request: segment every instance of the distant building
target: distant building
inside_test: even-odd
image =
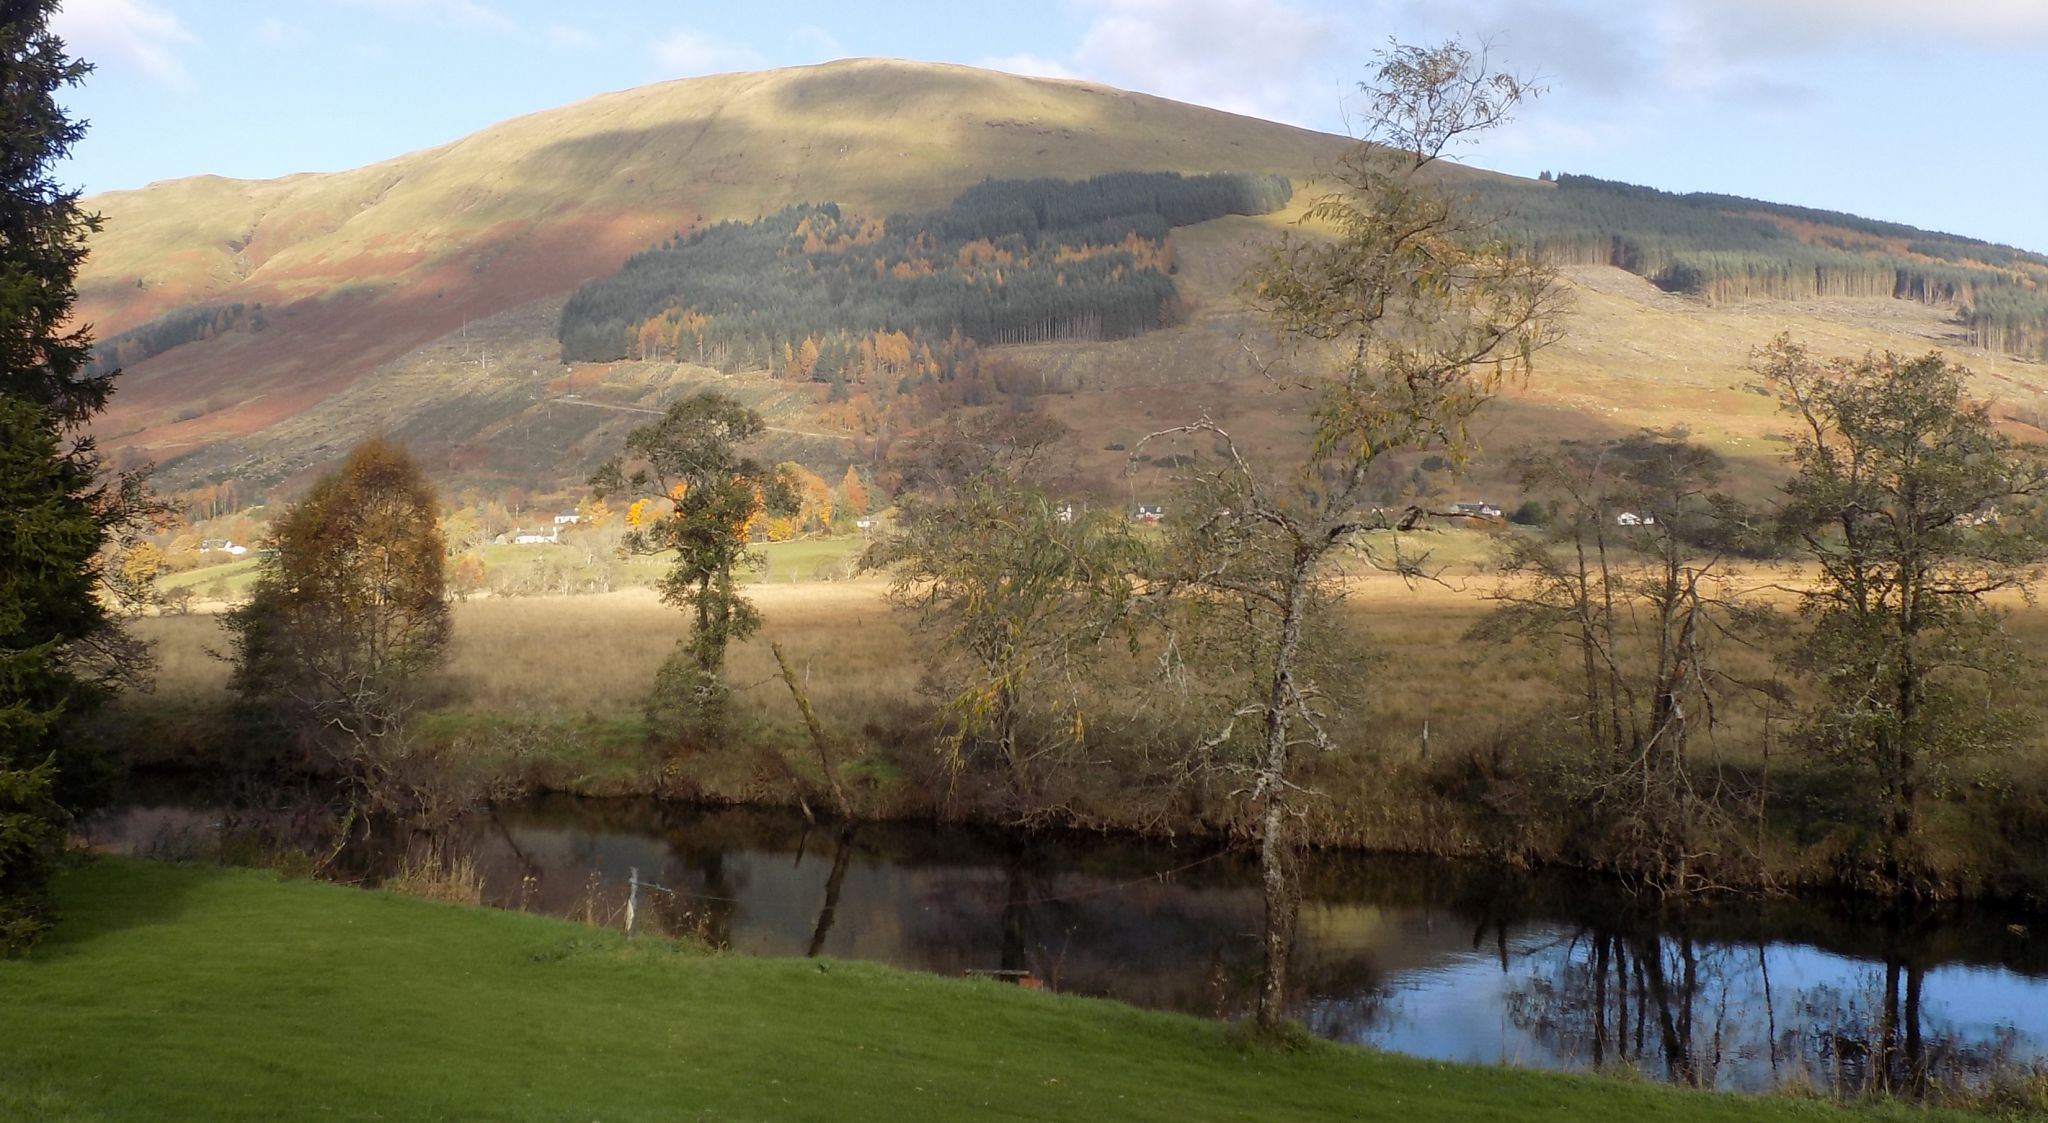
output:
[[[214,540],[210,539],[201,541],[199,552],[203,554],[219,552],[238,558],[249,553],[249,548],[226,540]]]
[[[1633,527],[1642,526],[1656,526],[1656,521],[1654,515],[1646,514],[1639,515],[1632,512],[1625,511],[1618,514],[1615,521],[1617,525]]]
[[[1073,520],[1075,511],[1074,506],[1071,502],[1061,503],[1055,510],[1054,515],[1057,521],[1063,524],[1070,524]]]
[[[1138,504],[1135,509],[1132,516],[1132,521],[1149,524],[1156,524],[1163,520],[1164,510],[1162,505],[1154,504]]]
[[[555,526],[572,525],[581,522],[581,516],[573,512],[558,513],[552,518]]]
[[[512,544],[519,545],[554,544],[559,542],[559,528],[547,532],[537,531],[516,531],[512,538]]]
[[[1503,518],[1503,510],[1487,501],[1477,501],[1475,502],[1457,502],[1452,505],[1451,513],[1458,516],[1497,520]]]

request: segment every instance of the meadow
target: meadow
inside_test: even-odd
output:
[[[856,962],[711,954],[654,937],[637,940],[540,916],[419,900],[249,871],[101,858],[61,874],[56,887],[64,922],[32,959],[0,962],[9,1015],[0,1021],[0,1117],[67,1123],[165,1119],[801,1119],[1264,1120],[1738,1121],[1896,1119],[1933,1123],[1979,1116],[1900,1106],[1712,1095],[1642,1082],[1437,1063],[1303,1039],[1287,1049],[1247,1048],[1225,1024],[986,982],[924,975]]]
[[[1102,691],[1086,751],[1065,757],[1026,805],[995,770],[948,774],[938,750],[938,694],[929,667],[938,637],[917,630],[912,613],[887,601],[887,578],[819,579],[846,569],[857,538],[772,544],[749,590],[767,623],[730,653],[727,677],[737,701],[733,735],[719,745],[677,745],[652,724],[645,705],[657,670],[684,634],[685,618],[645,586],[579,596],[485,596],[454,604],[453,642],[416,727],[471,794],[558,790],[594,796],[652,795],[720,803],[817,804],[828,796],[821,764],[769,649],[780,643],[819,717],[859,815],[1069,822],[1152,832],[1233,833],[1240,809],[1223,774],[1187,774],[1174,747],[1202,734],[1151,681],[1154,649],[1106,652],[1092,676]],[[1583,860],[1560,792],[1570,790],[1578,727],[1570,660],[1561,649],[1490,642],[1469,634],[1496,606],[1488,534],[1459,529],[1418,536],[1444,571],[1432,582],[1359,571],[1349,578],[1339,622],[1361,654],[1347,669],[1332,728],[1337,748],[1310,761],[1304,779],[1319,793],[1304,824],[1308,839],[1330,845],[1527,864]],[[1698,776],[1736,795],[1761,875],[1787,887],[1836,885],[1842,877],[1831,809],[1854,805],[1855,791],[1791,743],[1793,709],[1732,689],[1688,749]],[[1929,852],[1950,893],[2042,898],[2048,867],[2028,841],[2048,815],[2048,702],[2022,680],[1992,683],[1990,697],[2013,704],[2034,724],[2018,753],[1945,765],[1925,829]],[[210,611],[138,620],[161,659],[156,693],[122,699],[106,725],[130,762],[214,770],[247,750],[231,743],[225,636]],[[1732,679],[1759,684],[1779,679],[1771,648],[1783,635],[1721,645]],[[1800,573],[1757,567],[1736,571],[1735,587],[1789,610]],[[2030,651],[2048,651],[2048,613],[2015,598],[2008,625]]]

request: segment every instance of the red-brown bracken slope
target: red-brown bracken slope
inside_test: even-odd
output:
[[[345,172],[253,182],[201,176],[90,198],[107,222],[81,280],[80,312],[103,339],[182,306],[234,302],[264,305],[264,331],[230,333],[132,365],[99,432],[108,443],[164,459],[233,440],[260,447],[266,434],[344,393],[381,368],[470,323],[554,296],[616,269],[629,254],[696,222],[751,218],[797,202],[831,200],[870,214],[938,206],[985,176],[1084,176],[1121,169],[1276,171],[1304,177],[1343,147],[1339,138],[1089,84],[1027,78],[944,65],[854,59],[813,67],[683,80],[628,90],[505,122],[450,144]]]

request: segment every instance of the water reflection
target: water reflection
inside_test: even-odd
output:
[[[1792,1081],[1822,1088],[1915,1090],[1927,1084],[1979,1081],[1997,1065],[2034,1061],[2048,1041],[2048,952],[2024,919],[1959,908],[1904,916],[1843,905],[1755,904],[1656,917],[1598,882],[1559,876],[1519,876],[1469,865],[1325,855],[1307,863],[1293,1006],[1320,1035],[1438,1058],[1574,1069],[1633,1068],[1664,1080],[1752,1090]],[[657,925],[748,954],[855,957],[945,973],[1025,973],[1053,988],[1208,1016],[1235,1016],[1252,1008],[1258,979],[1260,898],[1250,857],[1199,845],[1170,845],[1091,835],[1031,834],[899,824],[809,825],[792,815],[748,809],[703,809],[648,802],[546,799],[474,817],[438,843],[474,858],[490,903],[619,923],[629,870],[675,892],[652,903]],[[95,824],[97,844],[133,853],[260,827],[273,842],[293,829],[289,816],[233,814],[206,803],[151,800]],[[369,882],[389,873],[418,839],[393,834],[344,852],[338,865]]]

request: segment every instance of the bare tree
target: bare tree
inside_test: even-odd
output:
[[[1380,55],[1375,80],[1363,86],[1374,119],[1368,136],[1334,171],[1332,189],[1309,208],[1307,227],[1284,238],[1250,283],[1251,300],[1275,328],[1284,356],[1266,365],[1269,377],[1313,398],[1308,454],[1286,465],[1264,465],[1212,420],[1203,418],[1157,435],[1208,440],[1212,450],[1180,499],[1167,588],[1228,600],[1238,611],[1256,659],[1255,682],[1210,743],[1241,748],[1242,796],[1258,831],[1266,909],[1265,958],[1257,1021],[1270,1030],[1282,1022],[1296,915],[1291,826],[1300,806],[1299,752],[1327,749],[1326,698],[1304,670],[1304,638],[1340,595],[1335,563],[1355,551],[1372,563],[1413,573],[1413,561],[1382,552],[1361,535],[1403,521],[1372,504],[1376,468],[1390,455],[1428,450],[1458,464],[1467,450],[1467,421],[1503,384],[1529,373],[1536,351],[1552,340],[1564,297],[1552,271],[1524,250],[1501,241],[1451,190],[1439,161],[1459,141],[1502,122],[1535,88],[1454,41],[1431,47],[1395,46]]]
[[[1625,440],[1524,455],[1519,463],[1525,489],[1548,500],[1547,534],[1506,536],[1501,543],[1502,582],[1494,612],[1473,631],[1477,637],[1555,646],[1571,657],[1557,669],[1572,679],[1587,756],[1571,777],[1585,783],[1551,795],[1578,802],[1601,836],[1591,857],[1631,883],[1658,896],[1684,896],[1725,886],[1729,868],[1750,858],[1723,804],[1730,792],[1696,774],[1687,753],[1694,736],[1711,731],[1726,697],[1769,687],[1734,678],[1725,671],[1721,650],[1765,626],[1771,615],[1733,586],[1728,553],[1754,536],[1755,521],[1738,503],[1716,490],[1724,471],[1721,457],[1677,434],[1645,433]]]

